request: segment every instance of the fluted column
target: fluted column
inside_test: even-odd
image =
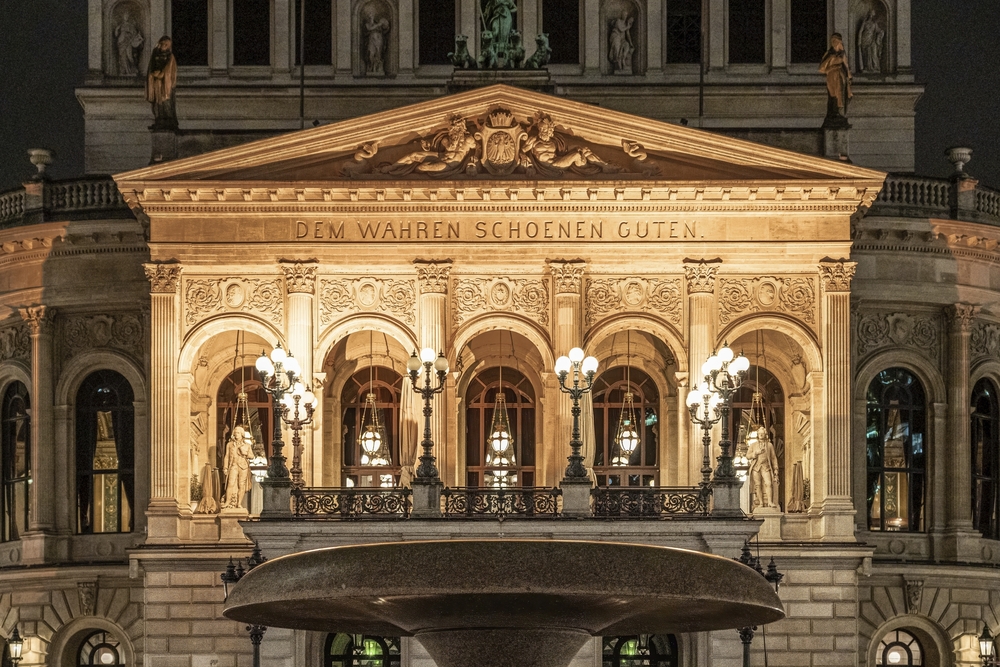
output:
[[[445,350],[447,333],[447,313],[448,279],[452,265],[451,260],[425,260],[417,259],[414,263],[418,276],[419,289],[418,316],[419,327],[418,344],[421,348],[428,347],[440,352]],[[456,484],[455,473],[449,464],[452,454],[448,446],[449,442],[446,426],[447,422],[445,411],[447,407],[443,392],[433,399],[432,431],[434,443],[434,454],[437,460],[437,466],[445,484]]]
[[[314,374],[314,324],[313,319],[315,286],[317,267],[316,262],[281,261],[280,265],[285,277],[286,289],[288,297],[288,308],[286,320],[286,330],[288,350],[292,352],[300,364],[302,382],[308,388],[313,389],[312,381]],[[299,457],[302,470],[302,479],[305,485],[318,485],[321,472],[319,462],[313,453],[313,428],[307,425],[301,432],[301,451],[293,453],[293,469],[295,465],[295,456]],[[321,407],[313,419],[318,419],[322,411]]]
[[[981,307],[963,303],[958,303],[945,309],[949,324],[947,381],[948,421],[947,432],[951,451],[943,452],[947,473],[947,529],[972,531],[970,463],[971,459],[970,398],[970,366],[969,341],[971,329]]]
[[[151,302],[150,407],[150,502],[147,514],[149,518],[148,536],[150,541],[174,541],[178,539],[178,505],[176,495],[177,461],[177,449],[175,421],[176,364],[178,336],[179,291],[181,268],[178,263],[148,263],[143,266],[150,282]]]
[[[548,264],[553,284],[555,315],[553,319],[553,345],[555,358],[567,354],[574,347],[582,346],[583,330],[583,306],[582,283],[587,263],[581,260],[549,260]],[[553,484],[562,478],[570,451],[570,443],[572,431],[572,401],[568,395],[560,391],[557,398],[554,456],[546,484]],[[592,421],[593,412],[581,401],[581,422]],[[585,463],[589,470],[593,464],[593,455]],[[586,442],[587,428],[580,429]],[[593,444],[588,448],[593,451]],[[593,433],[592,425],[589,431]]]
[[[854,539],[854,509],[851,499],[851,369],[850,346],[850,284],[856,269],[856,263],[844,260],[821,262],[819,270],[823,291],[821,342],[825,380],[823,409],[826,427],[825,442],[815,438],[816,456],[825,462],[826,474],[813,480],[812,505],[819,508],[822,519],[816,535],[826,539]]]
[[[19,309],[22,319],[29,323],[31,332],[31,366],[32,388],[30,399],[32,410],[31,426],[32,458],[30,462],[33,480],[30,493],[29,531],[49,531],[54,528],[54,507],[55,497],[53,490],[57,488],[55,474],[54,438],[53,327],[55,310],[42,304]]]
[[[714,351],[716,334],[716,317],[714,295],[717,273],[722,260],[702,261],[690,261],[684,264],[688,298],[688,362],[689,368],[688,379],[690,388],[695,388],[703,379],[701,367]],[[701,430],[691,426],[685,407],[678,419],[688,424],[688,470],[682,473],[688,475],[685,482],[682,478],[681,484],[693,485],[702,481],[704,461]],[[709,465],[713,467],[711,462],[715,455],[713,451]]]

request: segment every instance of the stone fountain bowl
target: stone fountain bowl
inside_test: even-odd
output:
[[[392,636],[415,636],[441,667],[465,667],[469,665],[558,667],[568,664],[589,637],[705,631],[765,624],[785,617],[782,605],[772,586],[755,571],[730,559],[681,549],[621,543],[545,540],[502,540],[498,539],[403,542],[325,548],[276,558],[254,569],[231,589],[223,614],[234,620],[273,627]]]

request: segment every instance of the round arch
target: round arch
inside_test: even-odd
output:
[[[18,361],[8,360],[0,364],[0,396],[2,396],[7,386],[15,381],[23,383],[28,389],[29,397],[33,392],[30,368],[25,364]]]
[[[369,330],[384,333],[392,337],[405,348],[417,349],[418,345],[415,333],[408,327],[397,320],[377,314],[368,313],[350,316],[340,320],[323,331],[320,336],[317,343],[317,353],[314,357],[314,365],[321,369],[330,353],[339,342],[351,334]]]
[[[133,639],[117,624],[104,618],[92,616],[75,618],[55,632],[50,640],[48,656],[48,664],[54,667],[78,667],[77,656],[82,641],[94,631],[103,631],[111,633],[120,641],[125,655],[126,667],[136,667],[135,649]]]
[[[993,359],[986,359],[973,366],[970,373],[969,383],[968,387],[970,391],[982,379],[990,379],[996,388],[1000,389],[1000,361]]]
[[[547,333],[538,326],[516,314],[504,312],[486,314],[473,319],[468,322],[456,332],[451,346],[447,354],[450,366],[454,367],[458,356],[468,343],[479,335],[499,329],[506,329],[519,334],[532,343],[542,360],[542,372],[550,370],[554,367],[555,359]]]
[[[760,314],[742,318],[722,329],[719,333],[716,340],[716,347],[727,341],[737,339],[745,334],[764,329],[782,333],[799,345],[807,362],[807,368],[812,371],[819,370],[824,370],[821,352],[813,332],[797,321],[792,319],[772,314]]]
[[[105,350],[98,350],[78,355],[66,364],[57,382],[55,397],[55,405],[70,405],[75,402],[76,392],[84,379],[94,371],[107,369],[120,373],[131,384],[134,395],[134,402],[137,406],[146,404],[147,390],[146,381],[143,371],[130,357]],[[140,411],[136,409],[137,418]]]
[[[914,635],[921,644],[923,651],[923,667],[954,667],[955,662],[954,655],[955,646],[944,630],[931,620],[923,616],[915,614],[906,614],[889,619],[878,627],[869,639],[866,664],[871,666],[876,664],[878,645],[887,634],[896,630],[905,630]]]
[[[604,319],[589,330],[585,339],[585,346],[595,348],[613,335],[632,329],[644,332],[658,338],[664,342],[674,358],[677,372],[688,372],[688,360],[682,338],[674,328],[660,319],[644,314],[630,313]]]
[[[239,330],[255,334],[265,340],[269,340],[285,344],[285,338],[282,332],[272,325],[257,318],[244,315],[227,314],[218,316],[204,321],[198,324],[183,337],[178,354],[177,373],[192,373],[199,353],[205,344],[219,334]]]
[[[913,373],[922,383],[926,393],[926,399],[929,404],[946,402],[947,396],[945,384],[939,372],[930,362],[914,352],[905,350],[886,350],[873,356],[864,362],[855,373],[854,398],[863,400],[867,393],[869,386],[879,372],[888,368],[896,367],[903,368]]]

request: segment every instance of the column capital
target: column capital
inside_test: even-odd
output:
[[[826,292],[849,292],[852,279],[856,270],[857,263],[845,260],[846,259],[834,260],[828,259],[820,262],[819,267],[819,271],[823,283],[823,287]]]
[[[39,335],[45,333],[51,333],[51,329],[54,318],[56,314],[56,309],[44,305],[36,305],[18,308],[22,320],[28,322],[30,326],[32,335]]]
[[[438,260],[415,259],[413,263],[417,271],[421,294],[434,293],[446,294],[447,290],[448,280],[452,266],[452,259]]]
[[[315,294],[315,284],[318,265],[316,260],[297,261],[293,260],[279,260],[279,264],[285,276],[286,284],[286,289],[289,294],[298,293]]]
[[[150,262],[143,265],[145,273],[151,284],[151,293],[176,293],[178,289],[180,275],[182,268],[178,262]]]
[[[956,304],[945,307],[945,314],[951,326],[952,330],[957,333],[966,333],[970,332],[973,322],[981,310],[980,306],[964,303],[956,303]]]
[[[700,293],[713,293],[718,269],[722,262],[720,258],[705,260],[684,259],[684,269],[687,282],[687,290],[689,294]]]
[[[546,260],[554,282],[556,294],[579,294],[582,286],[582,277],[586,268],[586,262],[581,259],[568,260],[556,259],[554,260]]]

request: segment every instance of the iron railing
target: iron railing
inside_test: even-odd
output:
[[[559,488],[525,487],[497,488],[458,487],[443,489],[442,515],[447,517],[504,519],[510,517],[556,517],[560,515],[559,498],[563,492]]]
[[[592,490],[593,514],[594,518],[643,518],[699,516],[708,515],[710,493],[696,487],[600,487]]]
[[[372,488],[342,487],[344,488],[307,488],[292,490],[292,497],[294,515],[299,518],[315,518],[353,520],[372,519],[381,520],[404,519],[408,518],[412,507],[411,490],[407,488],[394,488],[390,489]]]

